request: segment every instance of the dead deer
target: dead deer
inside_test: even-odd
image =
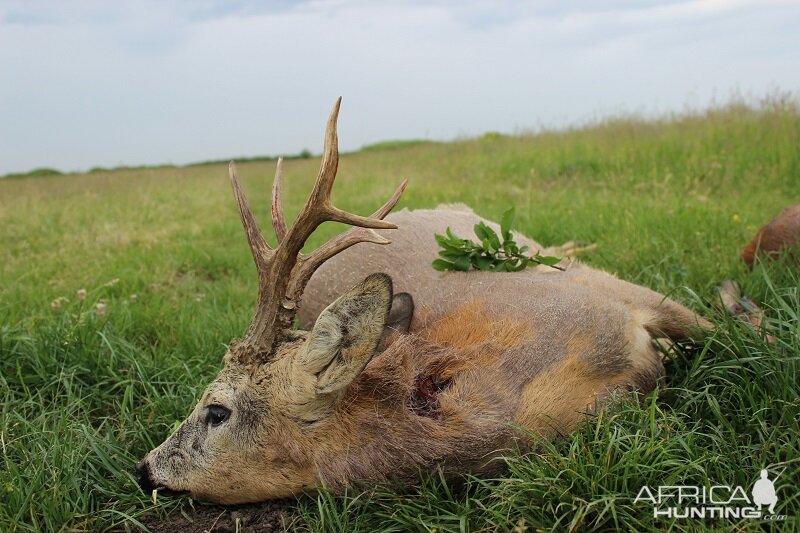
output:
[[[267,244],[242,191],[234,164],[229,165],[232,187],[259,276],[258,306],[244,338],[231,342],[220,373],[179,428],[136,466],[142,489],[187,492],[196,498],[231,504],[285,497],[324,486],[337,491],[350,484],[413,482],[420,473],[440,468],[447,475],[493,470],[497,451],[527,446],[533,439],[569,433],[615,391],[652,391],[665,372],[654,338],[685,339],[708,322],[666,297],[575,262],[563,272],[542,267],[515,273],[437,272],[429,266],[436,253],[433,235],[448,226],[465,233],[478,218],[469,210],[449,208],[401,213],[384,220],[403,192],[405,183],[368,219],[339,210],[329,201],[338,165],[337,102],[328,121],[321,169],[309,199],[290,229],[285,222],[281,203],[282,165],[279,159],[272,195],[272,222],[279,244],[274,249]],[[306,256],[299,251],[316,227],[329,219],[356,226]],[[309,332],[293,328],[298,311]]]

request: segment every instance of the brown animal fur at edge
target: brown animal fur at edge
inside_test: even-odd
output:
[[[748,267],[752,269],[757,256],[770,258],[775,256],[783,250],[797,247],[800,243],[800,204],[785,208],[773,219],[759,230],[755,236],[742,251],[741,256]]]
[[[143,490],[187,491],[195,498],[230,504],[284,497],[325,486],[337,491],[350,484],[412,483],[420,473],[440,468],[449,475],[492,470],[497,451],[532,444],[526,429],[542,439],[570,432],[614,391],[651,391],[665,372],[654,343],[657,338],[686,339],[710,324],[687,309],[661,295],[576,262],[565,264],[566,272],[537,268],[515,273],[460,272],[438,273],[429,266],[437,251],[432,235],[449,226],[464,234],[479,218],[468,209],[457,206],[387,215],[399,197],[404,185],[370,218],[347,214],[330,205],[330,192],[338,163],[336,128],[338,101],[327,125],[324,160],[312,196],[293,227],[287,229],[280,206],[280,164],[273,191],[273,222],[280,245],[272,249],[264,240],[239,185],[235,167],[231,166],[232,185],[259,275],[259,299],[254,321],[242,340],[232,342],[221,370],[182,425],[136,466]],[[306,256],[299,253],[306,238],[324,220],[340,220],[358,226]],[[306,331],[288,329],[302,295],[299,318]],[[517,234],[519,242],[543,250],[536,242]],[[270,286],[282,297],[271,298]]]

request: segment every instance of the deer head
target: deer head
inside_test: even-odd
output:
[[[194,497],[224,503],[252,502],[295,494],[318,483],[311,452],[315,441],[326,438],[312,429],[331,412],[347,386],[357,378],[375,353],[392,310],[392,282],[387,274],[373,274],[328,306],[319,316],[310,333],[292,329],[305,286],[316,269],[328,259],[361,241],[386,245],[390,243],[372,229],[395,229],[394,225],[383,220],[398,201],[406,185],[405,180],[386,203],[369,218],[342,211],[331,204],[331,192],[338,166],[337,120],[340,103],[338,99],[328,120],[321,168],[310,196],[291,228],[286,225],[282,208],[282,162],[279,158],[272,191],[272,223],[279,244],[274,248],[268,245],[242,191],[234,162],[229,165],[231,184],[259,276],[258,302],[254,317],[242,340],[232,340],[219,375],[207,388],[191,414],[167,440],[149,453],[135,468],[144,491],[161,490],[190,493]],[[305,256],[300,250],[313,231],[324,221],[338,221],[354,227]],[[402,311],[408,309],[407,295],[395,299]]]

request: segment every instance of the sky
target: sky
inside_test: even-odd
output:
[[[267,2],[251,0],[138,1],[0,0],[0,174],[47,167],[74,172],[100,166],[184,163],[241,156],[296,154],[305,149],[320,153],[325,122],[336,97],[343,96],[339,127],[343,151],[390,139],[448,140],[493,131],[508,133],[567,126],[622,113],[658,114],[699,108],[739,95],[756,98],[778,91],[800,94],[800,2],[793,0],[599,0],[590,2],[490,0],[433,1],[353,0]]]

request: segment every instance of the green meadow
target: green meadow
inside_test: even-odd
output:
[[[446,143],[418,142],[383,143],[343,156],[333,196],[338,207],[360,214],[372,213],[404,178],[410,183],[397,209],[463,202],[494,221],[510,206],[517,206],[517,229],[548,245],[577,239],[599,245],[581,260],[674,297],[717,323],[717,331],[705,344],[669,353],[669,381],[658,394],[620,400],[573,435],[537,446],[535,454],[508,454],[506,472],[496,479],[470,478],[454,486],[433,474],[401,494],[383,490],[305,496],[289,504],[287,527],[321,531],[447,531],[726,530],[800,530],[800,273],[787,258],[747,270],[739,258],[740,249],[783,207],[800,202],[800,104],[794,97],[778,97],[651,119],[620,117],[566,130],[506,136],[497,134]],[[230,190],[224,162],[189,166],[119,169],[60,175],[51,173],[0,179],[0,531],[140,530],[161,521],[184,524],[208,504],[184,498],[152,498],[139,490],[131,470],[136,461],[165,438],[186,415],[220,367],[227,343],[244,332],[256,302],[256,273]],[[748,493],[764,467],[776,480],[779,522],[744,519],[674,520],[654,517],[652,505],[633,502],[642,485],[741,485]],[[764,307],[773,341],[712,309],[713,287],[729,277],[738,280],[747,295]],[[238,166],[256,215],[266,226],[274,161],[256,159]],[[316,176],[319,158],[299,157],[285,162],[285,203],[290,217],[297,213]],[[317,245],[343,228],[327,223],[308,245]],[[343,110],[339,135],[347,136],[347,112]]]

